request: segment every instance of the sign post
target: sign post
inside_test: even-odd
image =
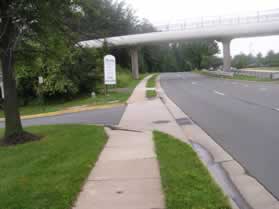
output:
[[[0,71],[0,81],[1,95],[2,99],[4,99],[4,89],[3,78],[2,71]],[[0,68],[0,70],[1,70],[1,69]]]
[[[106,55],[104,58],[104,77],[105,91],[105,95],[107,92],[107,85],[116,85],[116,64],[115,57],[112,55]]]

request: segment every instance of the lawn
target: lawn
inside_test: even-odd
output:
[[[156,147],[156,151],[160,165],[160,170],[165,198],[167,209],[229,209],[231,208],[228,200],[212,178],[207,170],[191,147],[187,144],[180,141],[166,134],[155,131],[154,134],[154,140]]]
[[[82,185],[96,161],[101,150],[106,142],[106,136],[103,127],[99,127],[87,125],[54,125],[50,126],[45,126],[31,127],[26,130],[45,137],[40,141],[18,145],[14,147],[0,147],[0,209],[70,209],[78,194]]]
[[[122,103],[126,101],[130,96],[133,90],[137,85],[141,79],[143,79],[147,74],[143,74],[140,76],[140,80],[133,80],[130,73],[124,72],[118,72],[118,83],[117,88],[126,88],[126,91],[116,92],[112,91],[112,88],[109,89],[108,94],[104,95],[105,94],[99,94],[94,98],[90,96],[82,96],[74,99],[70,101],[58,101],[42,105],[40,104],[31,104],[20,108],[21,115],[29,115],[42,113],[53,112],[76,106],[87,105],[101,105],[111,103]],[[0,113],[0,117],[5,117],[3,112],[1,109]]]

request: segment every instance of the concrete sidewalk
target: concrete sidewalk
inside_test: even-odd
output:
[[[119,128],[126,130],[113,130],[107,129],[109,137],[108,141],[97,162],[82,190],[74,208],[75,209],[161,209],[165,208],[164,197],[162,190],[158,163],[157,161],[152,138],[152,130],[159,130],[173,135],[186,140],[184,135],[181,129],[166,108],[160,99],[148,100],[145,97],[145,91],[146,77],[137,87],[128,101],[128,105],[119,125]]]

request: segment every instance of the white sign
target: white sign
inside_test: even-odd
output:
[[[2,98],[3,100],[4,98],[4,86],[2,81],[0,81],[1,92]]]
[[[38,78],[39,84],[43,84],[44,80],[42,76],[39,76]]]
[[[104,58],[104,81],[106,85],[115,85],[116,83],[116,64],[115,57],[111,55],[106,55]]]

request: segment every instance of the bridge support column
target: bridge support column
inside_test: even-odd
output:
[[[138,52],[138,48],[136,47],[134,47],[130,49],[131,62],[132,68],[132,75],[134,79],[139,79],[139,63]]]
[[[223,71],[225,71],[226,72],[231,70],[231,58],[230,47],[231,39],[224,39],[223,41],[222,39],[223,51]]]

